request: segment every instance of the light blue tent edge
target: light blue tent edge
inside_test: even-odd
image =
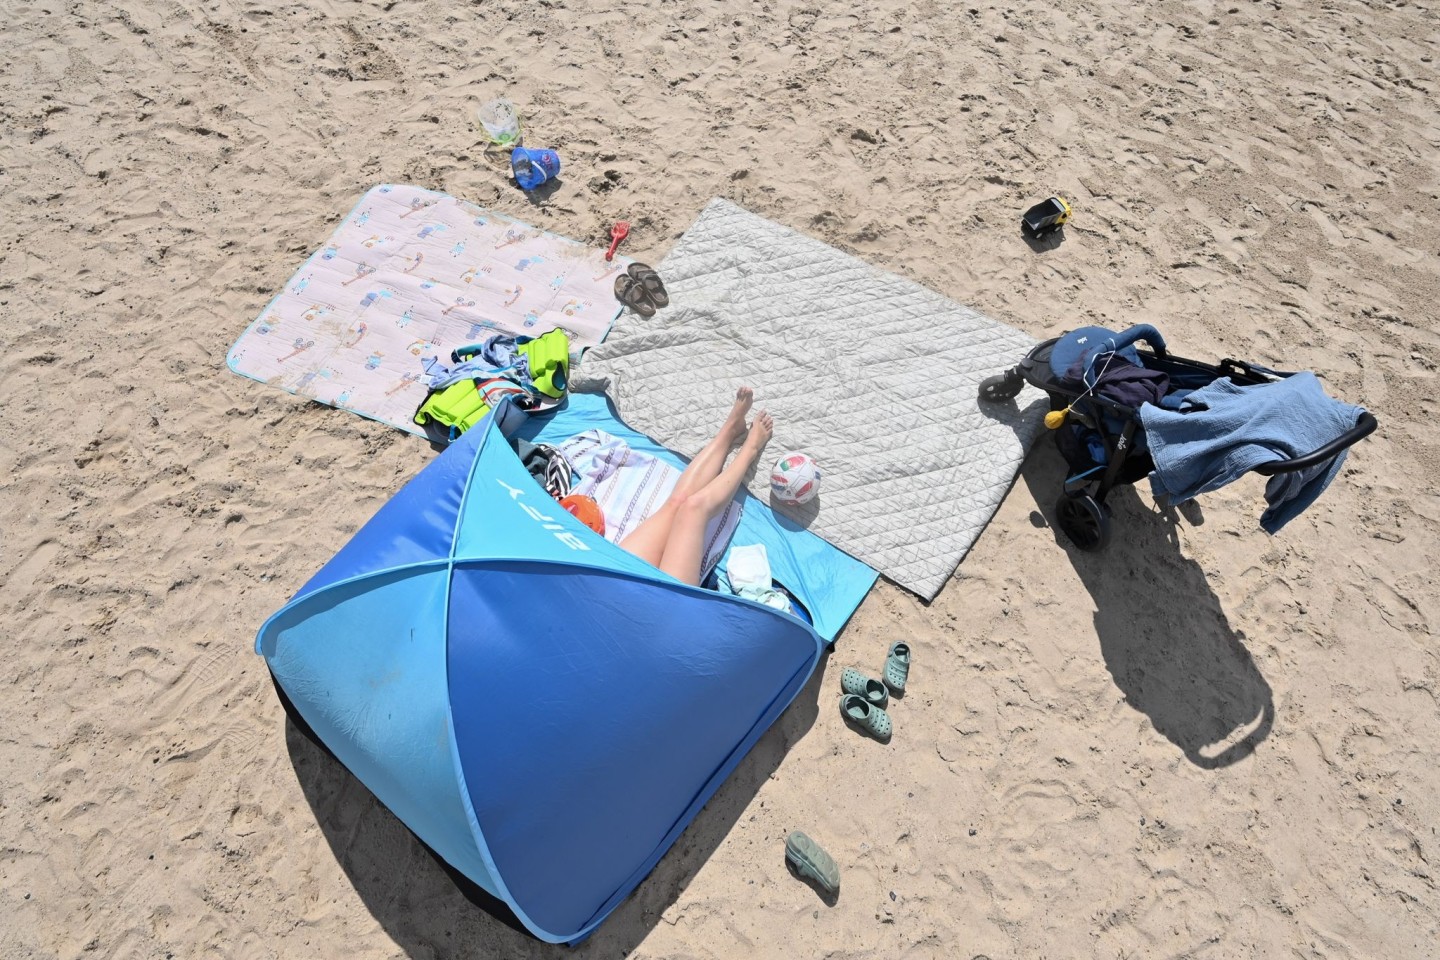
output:
[[[580,929],[551,930],[535,920],[508,888],[472,803],[449,696],[441,697],[445,709],[447,774],[458,789],[451,799],[463,810],[466,838],[479,859],[457,854],[457,837],[406,808],[405,800],[386,788],[370,759],[359,754],[343,736],[327,736],[299,706],[305,698],[289,688],[279,672],[275,678],[296,708],[338,758],[436,853],[481,887],[505,902],[535,935],[549,942],[575,942],[587,936],[642,881],[689,823],[808,680],[828,641],[811,627],[761,604],[683,584],[615,547],[615,552],[631,563],[616,563],[617,557],[596,556],[598,563],[538,560],[519,551],[495,554],[482,560],[456,557],[461,528],[488,442],[500,432],[493,416],[470,433],[480,437],[464,480],[461,506],[456,510],[448,556],[368,571],[324,584],[324,569],[261,627],[255,648],[275,666],[272,655],[285,619],[299,608],[341,603],[354,596],[353,592],[379,579],[443,572],[445,599],[440,608],[448,611],[454,570],[459,563],[469,566],[514,562],[593,570],[643,581],[647,584],[749,609],[762,618],[782,621],[790,630],[799,624],[812,638],[815,652],[780,688],[736,745],[724,756],[651,852]],[[840,621],[846,620],[873,579],[873,573]],[[448,647],[448,619],[434,632]],[[442,686],[448,689],[449,677],[442,661],[439,673]],[[507,444],[499,444],[519,469]],[[634,563],[640,570],[616,570]],[[444,649],[435,651],[443,661]]]

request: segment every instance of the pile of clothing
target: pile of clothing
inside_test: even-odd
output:
[[[606,536],[607,530],[604,513],[598,502],[587,494],[572,492],[572,484],[578,479],[574,468],[562,452],[551,445],[534,443],[518,438],[510,438],[511,446],[531,476],[566,510],[599,535]]]
[[[554,406],[567,393],[570,358],[568,336],[558,328],[535,338],[497,334],[480,343],[460,347],[451,352],[451,367],[441,363],[437,357],[423,360],[429,392],[414,415],[414,422],[424,428],[429,439],[446,445],[481,420],[505,398],[524,411],[536,411]]]

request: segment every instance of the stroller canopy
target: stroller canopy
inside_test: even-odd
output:
[[[259,632],[256,646],[298,714],[341,762],[441,858],[506,903],[536,936],[551,942],[574,941],[591,932],[645,876],[809,677],[828,640],[800,619],[747,600],[683,584],[586,529],[550,498],[521,465],[491,417],[462,436],[400,491]],[[845,593],[813,598],[839,627],[873,582],[874,573],[802,531],[844,563],[815,575],[845,585]],[[751,500],[746,511],[769,512]]]

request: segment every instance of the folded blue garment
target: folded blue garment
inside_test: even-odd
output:
[[[1356,425],[1363,409],[1328,396],[1314,373],[1303,372],[1270,384],[1240,386],[1225,377],[1187,395],[1179,412],[1148,404],[1140,407],[1140,417],[1156,468],[1151,475],[1152,492],[1177,504],[1230,483],[1261,464],[1301,457],[1335,440]],[[1268,482],[1265,494],[1268,506],[1260,518],[1261,527],[1273,535],[1316,500],[1340,470],[1347,452],[1343,451],[1335,457],[1308,470],[1274,476]]]

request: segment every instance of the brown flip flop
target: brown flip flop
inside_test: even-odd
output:
[[[630,308],[643,317],[653,317],[656,311],[656,305],[643,282],[628,273],[623,273],[616,278],[615,294],[620,303]]]
[[[627,267],[627,273],[642,284],[656,307],[661,308],[668,306],[670,301],[667,292],[659,275],[653,268],[645,264],[636,262]]]

